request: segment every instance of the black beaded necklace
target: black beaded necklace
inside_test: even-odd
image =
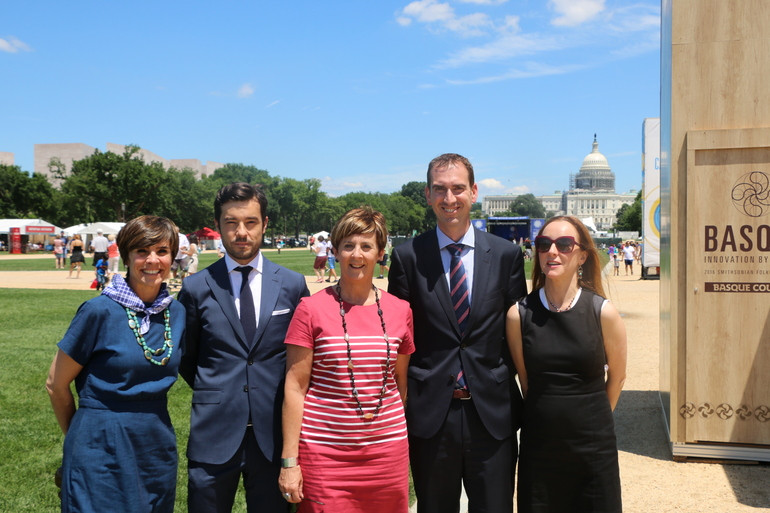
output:
[[[357,405],[357,410],[364,420],[371,420],[376,417],[382,405],[386,389],[388,372],[390,367],[390,356],[391,350],[387,333],[379,296],[378,289],[373,285],[378,314],[380,319],[383,332],[383,336],[386,343],[386,363],[383,370],[383,382],[379,397],[378,403],[372,412],[364,413],[363,408],[358,396],[353,369],[354,367],[345,317],[345,311],[341,294],[341,289],[339,283],[335,287],[337,299],[339,304],[345,343],[347,348],[347,355],[348,361],[347,366],[352,388],[352,393]]]

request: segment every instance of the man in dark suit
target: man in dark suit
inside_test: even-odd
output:
[[[468,496],[470,513],[493,512],[512,512],[514,471],[517,454],[516,432],[522,399],[514,380],[514,373],[505,337],[505,319],[508,308],[527,293],[521,249],[504,239],[473,228],[470,222],[470,210],[478,195],[471,163],[458,154],[444,154],[429,164],[425,194],[437,217],[437,228],[393,249],[388,291],[410,302],[413,311],[416,351],[411,358],[408,373],[407,417],[411,463],[419,513],[458,512],[462,484]]]
[[[280,494],[277,483],[280,471],[281,431],[280,425],[285,367],[284,337],[294,311],[301,297],[309,295],[304,276],[268,261],[259,251],[267,224],[267,200],[261,188],[244,183],[235,183],[223,187],[218,193],[215,202],[215,222],[226,251],[225,257],[184,280],[179,299],[186,309],[186,335],[180,373],[193,390],[190,433],[187,452],[188,462],[188,512],[231,512],[241,475],[243,479],[248,512],[286,512],[288,505]]]

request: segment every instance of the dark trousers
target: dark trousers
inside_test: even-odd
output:
[[[409,436],[411,466],[417,500],[417,513],[458,513],[461,488],[464,484],[469,503],[469,513],[508,513],[513,511],[514,469],[517,456],[516,438],[512,436],[498,441],[490,435],[478,416],[472,400],[453,399],[446,420],[438,433],[429,439]]]
[[[280,468],[264,457],[258,445],[250,426],[246,431],[242,444],[230,460],[222,464],[209,464],[188,460],[188,513],[231,513],[238,485],[242,475],[244,485],[248,513],[286,513],[289,506],[278,489],[278,480]]]

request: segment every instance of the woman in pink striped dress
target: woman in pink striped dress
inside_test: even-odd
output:
[[[284,442],[279,486],[287,501],[300,504],[299,512],[333,511],[337,513],[360,512],[405,513],[408,509],[408,440],[403,405],[406,399],[406,375],[410,353],[414,352],[412,316],[409,304],[373,286],[373,275],[388,242],[384,216],[370,208],[349,210],[337,223],[331,233],[333,250],[340,265],[340,282],[302,300],[295,313],[287,334],[287,367],[283,413]]]

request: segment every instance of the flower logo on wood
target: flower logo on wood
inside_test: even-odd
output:
[[[694,417],[696,409],[696,405],[691,402],[688,402],[680,407],[679,412],[683,418],[688,419]]]
[[[716,408],[716,413],[718,417],[724,420],[728,419],[733,416],[733,408],[729,404],[723,403]]]
[[[734,206],[741,212],[750,217],[760,217],[770,212],[770,178],[766,173],[758,171],[753,171],[741,177],[734,186],[731,193],[731,198]]]
[[[698,410],[703,418],[707,418],[714,413],[714,410],[710,403],[703,403],[698,409]]]
[[[745,420],[753,415],[752,411],[750,407],[746,405],[741,405],[736,411],[737,416],[742,420]]]

